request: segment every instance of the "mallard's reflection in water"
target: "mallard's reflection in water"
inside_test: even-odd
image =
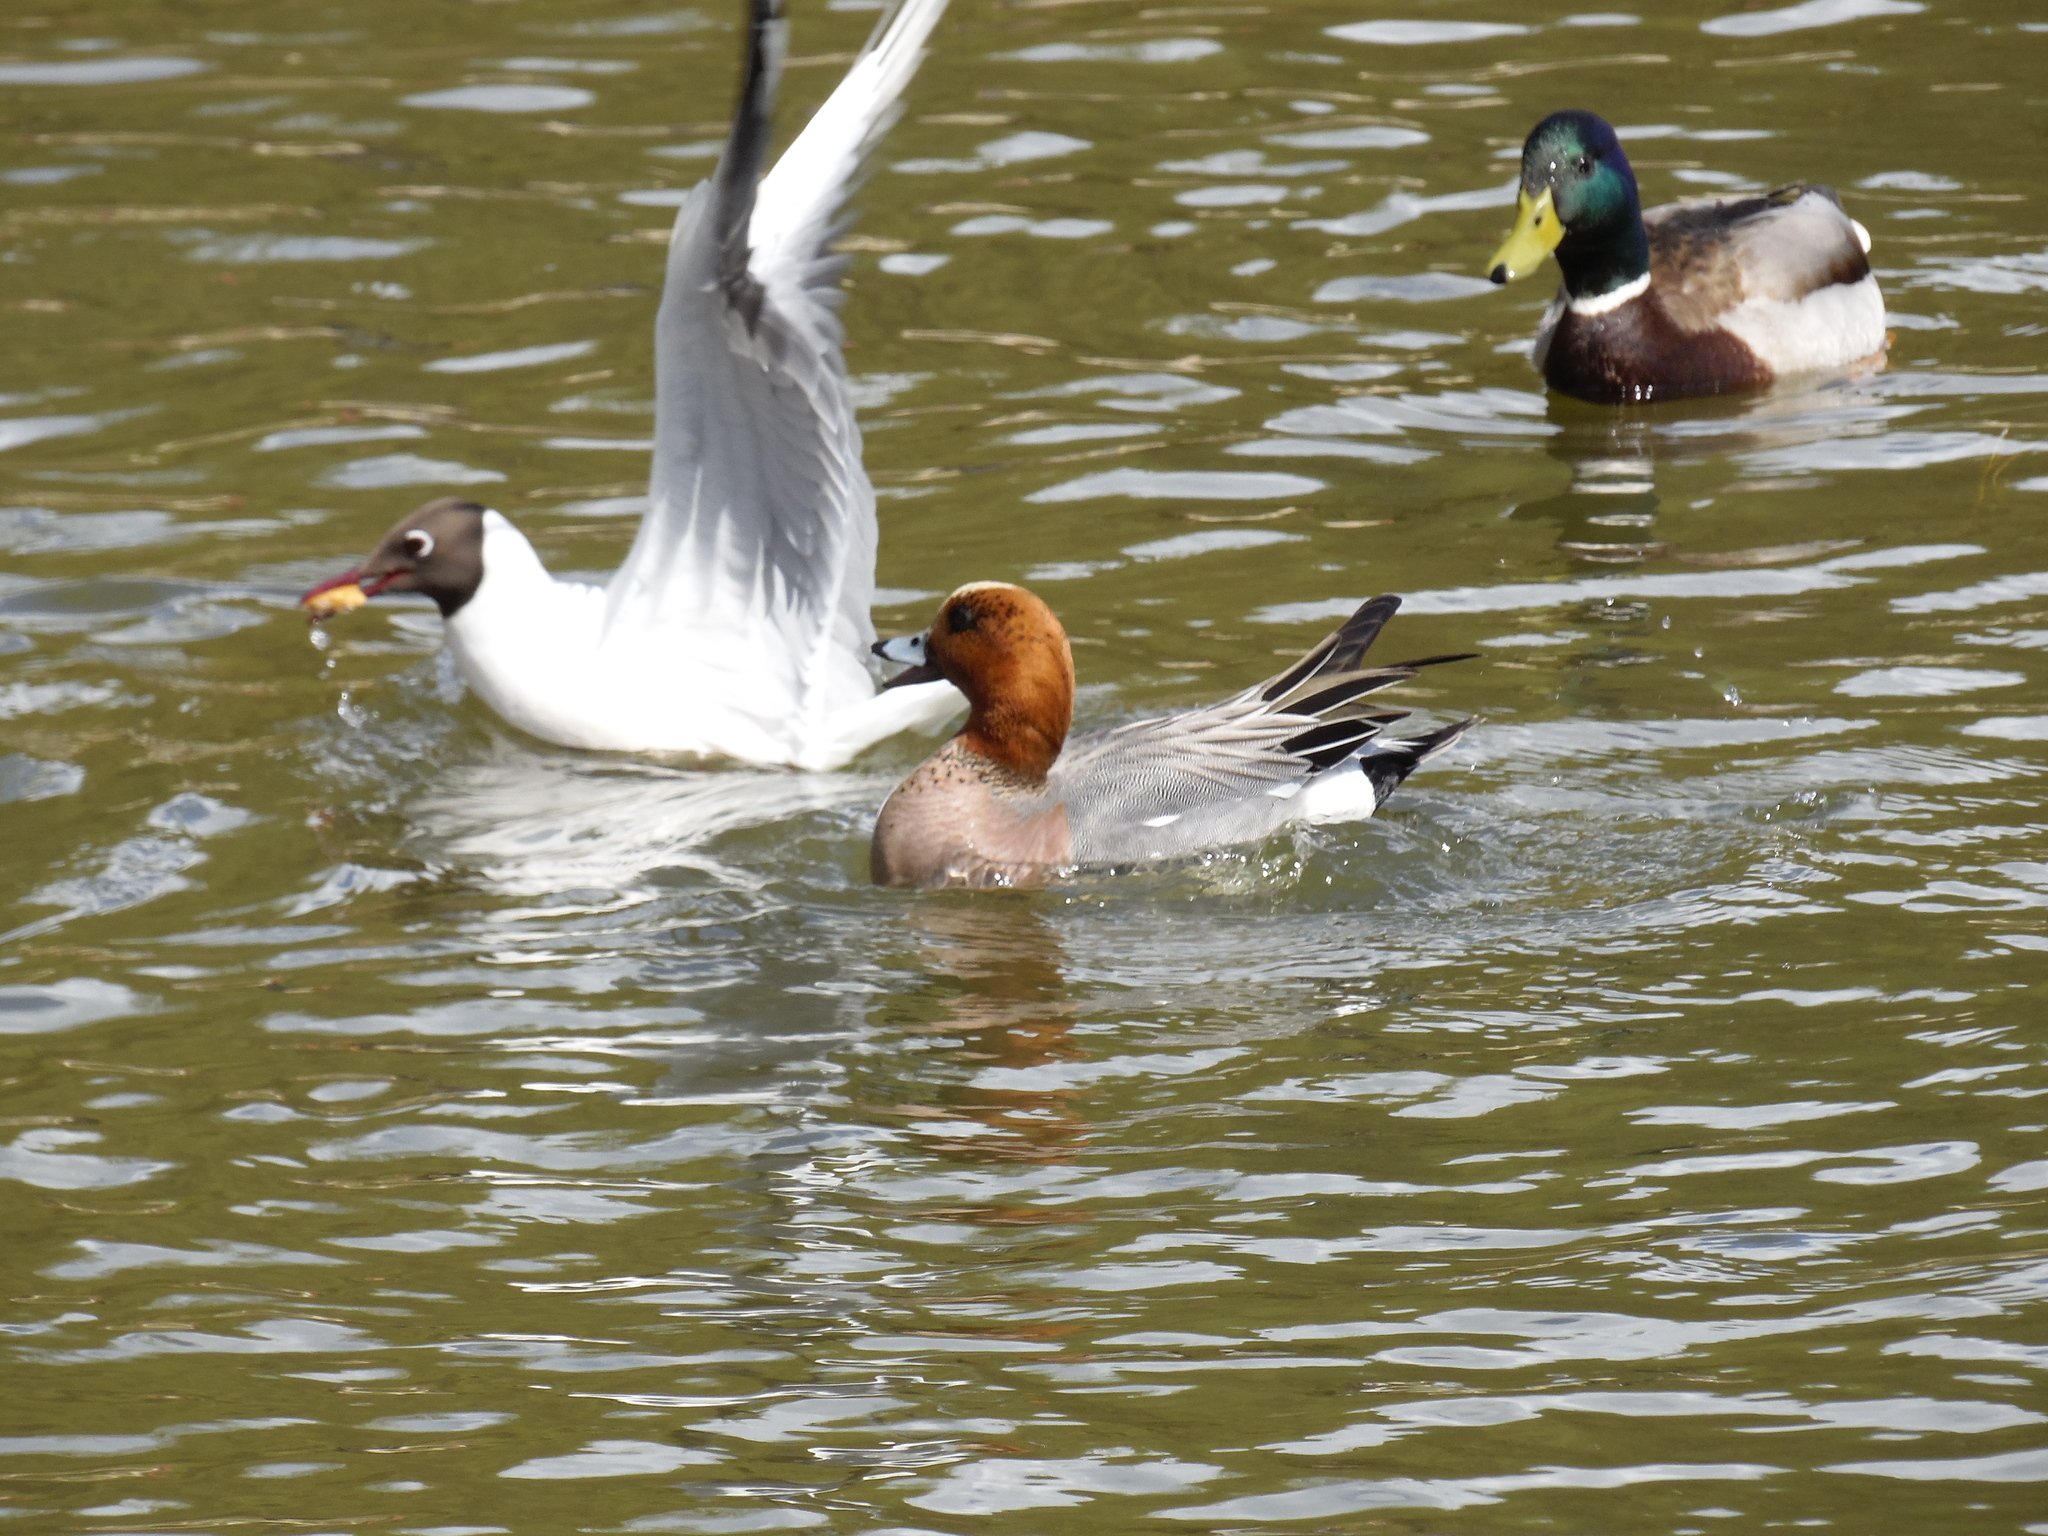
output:
[[[1572,478],[1564,491],[1522,502],[1509,514],[1517,521],[1554,522],[1559,529],[1555,548],[1575,560],[1600,564],[1635,564],[1666,551],[1654,532],[1659,506],[1655,486],[1656,441],[1654,416],[1648,410],[1591,406],[1552,393],[1547,416],[1558,431],[1543,442],[1546,455],[1568,467]]]
[[[892,997],[876,1017],[907,1036],[923,1035],[960,1071],[942,1075],[947,1086],[925,1102],[886,1106],[923,1132],[930,1150],[1004,1162],[1066,1162],[1092,1134],[1074,1106],[1090,1090],[1066,1078],[1057,1068],[1086,1054],[1067,1039],[1078,1014],[1069,989],[1064,944],[1034,895],[978,895],[921,899],[905,911],[896,928],[904,950],[890,959],[922,979],[916,990]]]
[[[1726,456],[1735,477],[1715,492],[1725,494],[1820,487],[1835,444],[1882,436],[1894,421],[1923,408],[1890,399],[1901,391],[1883,376],[1863,373],[1791,381],[1759,394],[1660,406],[1594,406],[1553,393],[1547,397],[1547,420],[1556,430],[1542,442],[1544,453],[1571,472],[1567,489],[1517,504],[1511,518],[1557,524],[1557,551],[1579,562],[1622,566],[1670,556],[1684,560],[1682,531],[1659,525],[1658,467],[1700,463],[1703,455]]]

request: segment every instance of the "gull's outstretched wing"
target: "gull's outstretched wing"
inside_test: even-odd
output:
[[[604,648],[626,665],[651,666],[670,658],[690,694],[748,714],[795,746],[817,738],[831,715],[872,696],[863,660],[870,639],[877,520],[840,349],[838,261],[828,249],[838,211],[867,151],[889,122],[947,0],[903,0],[771,173],[762,177],[786,32],[779,0],[752,0],[750,43],[742,98],[717,173],[694,191],[678,213],[656,327],[656,432],[649,512],[608,593]]]

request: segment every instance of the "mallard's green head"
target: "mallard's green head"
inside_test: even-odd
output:
[[[1501,284],[1534,270],[1546,253],[1555,250],[1573,298],[1595,297],[1647,272],[1648,253],[1635,177],[1612,127],[1596,115],[1581,111],[1563,111],[1547,116],[1528,136],[1523,152],[1516,227],[1489,265],[1492,280]]]

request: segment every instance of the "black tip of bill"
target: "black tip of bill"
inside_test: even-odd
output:
[[[1489,274],[1490,281],[1497,285],[1505,285],[1509,279],[1508,270],[1504,262],[1494,266]]]
[[[882,683],[880,691],[887,691],[898,687],[918,685],[924,683],[942,681],[943,677],[936,666],[928,661],[909,667]]]

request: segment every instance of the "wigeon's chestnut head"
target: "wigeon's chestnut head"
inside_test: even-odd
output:
[[[966,695],[971,713],[960,738],[967,748],[1028,781],[1042,781],[1060,754],[1071,724],[1075,679],[1071,649],[1063,627],[1048,605],[1027,589],[1004,583],[982,582],[961,587],[944,600],[928,632],[902,640],[877,642],[875,653],[914,664],[886,686],[943,679]]]
[[[454,497],[431,501],[399,521],[384,537],[363,564],[311,588],[299,601],[314,624],[358,607],[382,592],[417,592],[433,598],[445,619],[451,617],[474,597],[484,578],[484,506]]]
[[[1030,591],[1000,583],[976,583],[950,594],[927,632],[876,644],[876,653],[910,667],[890,684],[945,679],[965,693],[971,709],[964,729],[894,790],[876,820],[870,869],[877,884],[904,886],[1035,884],[1074,868],[1144,863],[1265,837],[1290,822],[1366,818],[1419,763],[1450,744],[1474,723],[1466,719],[1416,737],[1382,738],[1383,727],[1407,714],[1361,703],[1373,691],[1409,680],[1423,667],[1466,657],[1446,655],[1366,670],[1361,658],[1400,603],[1394,596],[1369,600],[1340,628],[1279,676],[1202,710],[1130,723],[1068,740],[1075,686],[1071,649],[1057,617]]]

